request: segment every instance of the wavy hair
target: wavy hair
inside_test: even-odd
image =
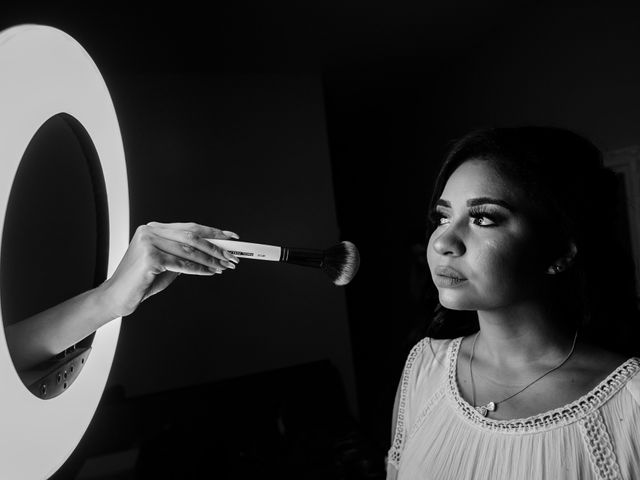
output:
[[[624,241],[625,233],[622,229],[625,207],[621,204],[616,174],[603,166],[602,153],[593,143],[576,133],[560,128],[528,126],[476,130],[455,141],[445,158],[435,182],[430,204],[433,209],[451,175],[461,164],[472,159],[487,161],[505,178],[525,193],[531,208],[532,219],[541,240],[540,247],[541,258],[549,265],[565,251],[570,240],[577,246],[577,254],[571,268],[558,275],[549,276],[553,303],[560,313],[564,327],[571,330],[580,329],[581,335],[607,348],[624,353],[633,353],[638,347],[632,336],[638,337],[638,313],[635,295],[633,260]],[[478,329],[477,313],[473,311],[452,311],[440,305],[434,288],[430,288],[429,297],[434,309],[434,314],[424,333],[431,338],[449,338],[471,334]],[[429,235],[436,226],[430,225]]]

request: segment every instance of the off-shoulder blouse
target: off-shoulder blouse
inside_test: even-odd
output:
[[[456,363],[462,338],[443,340],[425,338],[413,347],[407,359],[402,376],[394,437],[388,456],[387,475],[388,480],[449,479],[461,480],[540,479],[556,480],[625,479],[640,479],[640,358],[629,358],[592,390],[572,403],[550,411],[522,419],[498,420],[483,417],[460,395],[456,378]]]

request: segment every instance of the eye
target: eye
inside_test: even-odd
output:
[[[479,226],[484,227],[489,227],[496,226],[500,223],[501,219],[500,215],[495,212],[490,211],[483,207],[478,208],[473,208],[469,210],[469,215],[472,219],[472,223]]]
[[[475,225],[484,226],[492,226],[497,224],[492,219],[487,216],[475,216],[471,218],[473,218],[473,222]]]
[[[429,219],[434,226],[438,227],[449,223],[449,219],[444,212],[437,210],[433,210],[429,215]]]

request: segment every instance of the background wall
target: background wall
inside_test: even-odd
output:
[[[158,74],[116,77],[110,83],[118,111],[127,154],[130,185],[132,228],[150,221],[193,221],[235,231],[245,240],[278,245],[327,247],[342,239],[336,223],[321,85],[318,77],[283,75]],[[347,385],[354,384],[344,291],[331,283],[320,271],[273,263],[244,261],[236,270],[214,278],[179,278],[170,290],[143,304],[139,310],[124,322],[110,384],[122,384],[130,396],[263,371],[329,358],[337,365]],[[351,401],[354,406],[354,388],[349,388]]]

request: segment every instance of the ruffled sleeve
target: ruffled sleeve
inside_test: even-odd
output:
[[[408,433],[415,420],[416,411],[424,400],[430,397],[437,390],[446,374],[446,352],[451,340],[435,340],[427,337],[418,342],[411,350],[405,363],[395,400],[393,415],[393,440],[387,456],[387,480],[396,480],[402,452]]]

